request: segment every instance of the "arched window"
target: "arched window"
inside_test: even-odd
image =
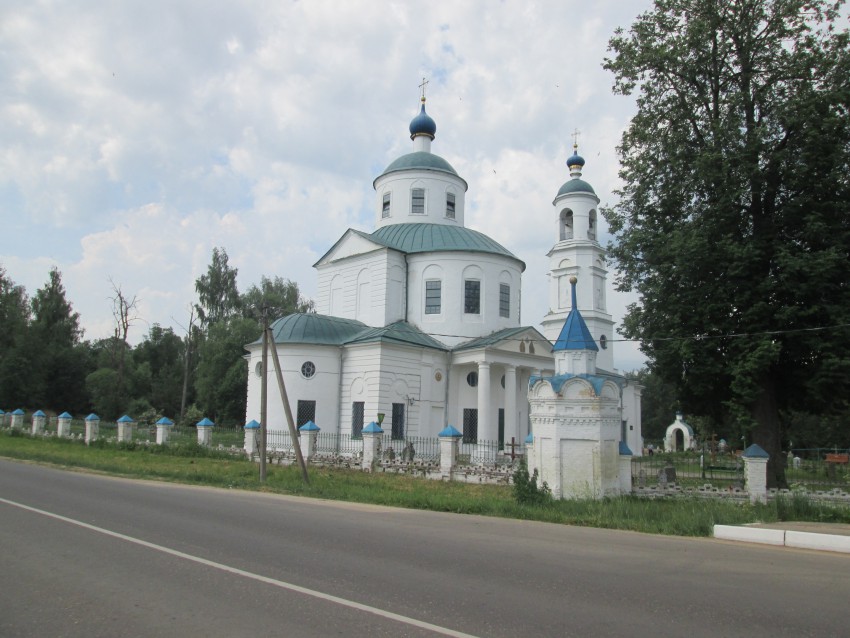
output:
[[[565,208],[560,215],[560,223],[559,225],[560,231],[559,240],[573,239],[573,214],[571,210]]]

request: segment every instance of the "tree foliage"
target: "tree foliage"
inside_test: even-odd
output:
[[[313,302],[302,297],[299,290],[298,284],[282,277],[276,276],[272,279],[262,276],[260,286],[252,285],[241,297],[241,305],[244,317],[261,321],[263,309],[267,310],[267,315],[270,321],[293,313],[313,311]]]
[[[847,32],[834,29],[840,3],[812,0],[656,0],[654,9],[639,16],[628,32],[619,30],[610,41],[605,67],[615,74],[614,92],[637,95],[638,109],[618,147],[624,184],[619,204],[605,213],[616,241],[608,250],[619,272],[618,289],[638,291],[641,301],[629,308],[622,333],[640,340],[653,372],[677,387],[684,409],[719,422],[738,422],[770,454],[769,485],[784,484],[780,411],[800,409],[820,414],[846,410],[850,384],[850,291],[846,276],[850,255],[850,118],[850,59]]]
[[[195,289],[199,297],[199,303],[196,308],[202,329],[206,332],[210,326],[218,322],[226,320],[237,314],[240,308],[240,299],[236,281],[238,269],[229,267],[226,249],[215,247],[212,252],[212,260],[206,273],[198,278],[195,283]]]

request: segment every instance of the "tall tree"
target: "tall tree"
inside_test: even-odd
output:
[[[206,274],[200,276],[195,283],[195,289],[199,296],[199,303],[196,307],[202,330],[206,333],[210,326],[220,321],[228,319],[237,314],[240,308],[240,299],[236,282],[238,269],[229,267],[226,249],[215,247],[212,252],[212,259]]]
[[[77,410],[88,403],[85,383],[87,350],[80,342],[82,331],[79,325],[79,314],[74,311],[72,305],[67,299],[60,272],[55,267],[50,270],[48,282],[37,291],[32,301],[33,317],[30,334],[32,341],[32,365],[39,365],[40,375],[34,386],[30,401],[43,407],[58,410]]]
[[[616,238],[609,252],[619,272],[618,289],[638,291],[641,301],[629,308],[622,332],[640,341],[653,371],[677,386],[685,411],[744,426],[750,439],[769,452],[768,484],[783,485],[780,410],[795,409],[823,412],[845,409],[850,383],[850,291],[845,273],[850,259],[850,117],[850,59],[847,32],[834,29],[841,2],[811,0],[656,0],[654,8],[638,17],[628,33],[619,29],[608,45],[613,54],[603,65],[615,75],[614,92],[637,95],[637,112],[623,136],[619,150],[623,183],[620,204],[604,213]]]
[[[270,279],[262,275],[260,286],[253,285],[241,296],[241,304],[243,315],[247,318],[253,318],[260,322],[262,318],[262,311],[266,308],[270,321],[293,313],[313,311],[313,302],[302,297],[297,283],[277,276]]]
[[[27,338],[30,316],[29,300],[23,286],[17,285],[7,275],[4,269],[0,266],[0,342],[0,406],[7,407],[28,405],[29,379],[33,372],[27,349],[28,342]]]
[[[153,324],[143,342],[136,347],[133,353],[134,360],[139,368],[140,382],[144,384],[143,394],[153,408],[159,413],[172,416],[180,414],[183,372],[183,359],[184,341],[169,328],[163,328],[158,324]]]

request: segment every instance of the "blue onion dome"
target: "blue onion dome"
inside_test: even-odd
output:
[[[572,156],[568,158],[567,162],[567,166],[572,169],[574,167],[582,168],[585,164],[584,158],[577,154],[577,149],[574,149],[574,152]]]
[[[409,128],[410,134],[412,139],[419,135],[425,135],[434,140],[436,131],[436,122],[425,112],[425,101],[423,97],[420,112],[411,122]]]

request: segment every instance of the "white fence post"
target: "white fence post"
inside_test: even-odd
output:
[[[252,420],[244,425],[244,449],[250,460],[256,452],[257,454],[259,442],[258,440],[259,436],[260,425],[256,420]]]
[[[175,423],[166,417],[163,417],[156,422],[157,433],[156,438],[156,443],[159,445],[165,445],[168,441],[170,429]]]
[[[62,438],[66,438],[70,436],[70,432],[72,417],[68,412],[64,412],[58,416],[57,423],[57,437]]]
[[[214,427],[214,423],[208,418],[204,417],[202,420],[196,423],[198,445],[203,446],[211,446],[211,440],[212,428]]]
[[[459,445],[462,435],[458,430],[451,425],[447,425],[438,435],[440,443],[440,466],[441,476],[446,479],[451,479],[452,472],[457,463],[457,459],[459,450]]]
[[[31,433],[34,435],[39,435],[44,433],[45,427],[45,423],[47,419],[46,415],[41,409],[33,413],[32,422],[32,426]]]
[[[752,444],[744,452],[743,457],[745,468],[745,483],[750,499],[751,503],[761,502],[764,503],[767,501],[767,465],[769,458],[769,454],[762,448],[756,444]]]
[[[363,454],[361,466],[362,470],[367,471],[373,471],[376,464],[380,458],[381,441],[383,434],[382,428],[375,422],[371,422],[362,430],[363,446]]]
[[[23,424],[25,412],[21,409],[17,409],[12,412],[10,424],[11,428],[16,429],[23,429]]]
[[[313,421],[309,421],[299,428],[299,439],[303,454],[304,460],[309,460],[316,454],[317,438],[320,429]]]
[[[629,495],[632,491],[632,478],[631,465],[633,454],[625,441],[620,441],[619,446],[619,486],[621,495]]]
[[[100,417],[94,413],[90,413],[85,420],[85,441],[86,445],[90,444],[92,440],[98,438],[99,434]]]
[[[117,422],[117,442],[128,442],[132,441],[133,425],[134,421],[129,415],[123,415]]]

